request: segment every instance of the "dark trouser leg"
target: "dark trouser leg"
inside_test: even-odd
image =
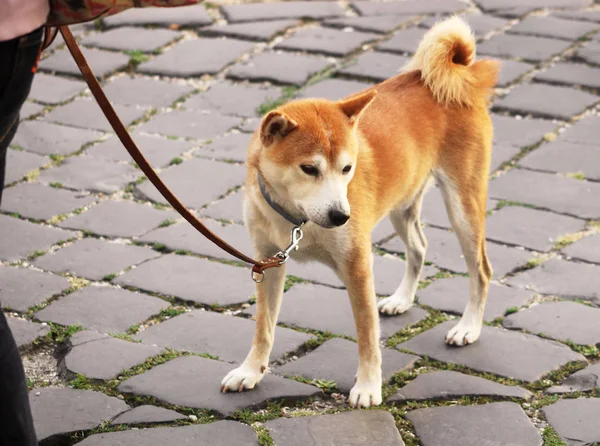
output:
[[[4,184],[6,157],[8,147],[17,130],[20,109],[29,93],[34,74],[32,69],[35,65],[41,44],[42,30],[39,29],[23,37],[9,41],[0,42],[0,201]],[[4,315],[0,308],[0,446],[37,446],[37,442],[31,414],[25,375],[19,352]]]

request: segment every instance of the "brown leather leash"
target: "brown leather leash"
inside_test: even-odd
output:
[[[255,282],[260,283],[264,277],[265,270],[283,265],[288,259],[290,251],[297,247],[297,241],[285,250],[281,251],[274,256],[258,261],[237,250],[210,230],[194,215],[190,212],[170,190],[160,178],[143,155],[133,140],[118,116],[88,64],[68,26],[60,26],[60,31],[67,46],[92,93],[105,116],[125,148],[143,172],[161,194],[178,213],[182,216],[198,231],[213,243],[229,254],[244,262],[252,265],[252,277]],[[45,38],[44,47],[48,46],[53,41],[52,31],[49,30]]]

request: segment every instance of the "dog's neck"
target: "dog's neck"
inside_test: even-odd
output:
[[[259,188],[263,197],[269,206],[282,217],[289,222],[295,226],[300,226],[308,221],[306,218],[298,218],[293,216],[288,212],[281,206],[273,200],[271,196],[267,190],[264,182],[260,173],[258,171],[257,176]]]

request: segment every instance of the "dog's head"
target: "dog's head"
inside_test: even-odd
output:
[[[274,190],[276,199],[287,209],[297,215],[305,216],[309,220],[325,228],[332,228],[345,224],[350,217],[350,207],[347,196],[348,185],[354,175],[359,150],[356,129],[361,114],[375,97],[376,91],[369,92],[338,102],[323,100],[301,100],[292,102],[266,114],[259,129],[261,146],[259,157],[259,170],[264,179]]]

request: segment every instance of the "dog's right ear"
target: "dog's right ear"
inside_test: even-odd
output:
[[[260,136],[263,146],[267,147],[271,145],[275,142],[283,138],[298,127],[298,123],[283,113],[276,111],[270,111],[262,121],[260,132]]]

